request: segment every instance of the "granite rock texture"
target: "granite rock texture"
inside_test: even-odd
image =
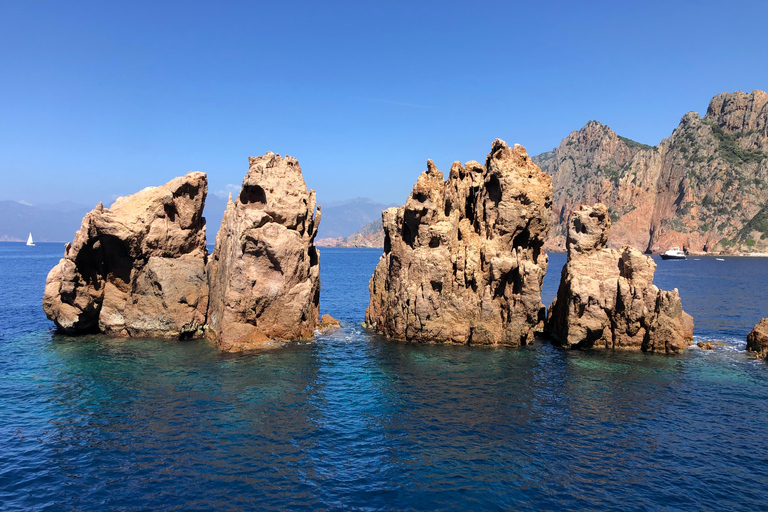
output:
[[[202,215],[207,191],[207,181],[205,173],[193,172],[158,187],[150,187],[130,196],[118,198],[108,210],[101,203],[86,215],[72,243],[65,246],[65,256],[48,274],[42,305],[49,319],[54,321],[59,330],[69,333],[99,332],[124,336],[182,337],[196,335],[205,322],[208,296],[206,265],[205,220]]]
[[[752,330],[747,337],[747,351],[753,352],[762,358],[768,358],[768,318],[763,318]]]
[[[563,269],[557,297],[549,308],[546,330],[555,341],[568,348],[609,348],[674,353],[680,352],[693,343],[693,318],[683,311],[678,291],[662,291],[652,284],[656,266],[654,260],[628,245],[620,251],[606,247],[611,223],[607,206],[599,203],[593,206],[582,206],[569,216],[567,241],[568,259]]]
[[[366,325],[392,338],[427,342],[518,346],[533,341],[535,330],[542,320],[541,287],[549,259],[541,249],[547,234],[551,210],[552,180],[534,164],[522,146],[508,147],[504,141],[496,139],[483,165],[475,161],[453,164],[447,181],[430,159],[426,171],[421,174],[404,206],[385,210],[382,214],[384,233],[384,251],[369,284],[370,303],[366,311]]]
[[[316,202],[314,190],[308,191],[297,159],[268,152],[265,156],[252,157],[238,197],[228,202],[208,269],[210,290],[207,336],[224,351],[239,351],[262,347],[273,341],[311,338],[318,324],[320,282],[319,255],[314,243],[320,219],[320,209],[315,213]]]

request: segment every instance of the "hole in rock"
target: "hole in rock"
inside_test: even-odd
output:
[[[512,245],[514,247],[522,247],[527,248],[530,243],[530,234],[527,228],[526,228],[514,237]]]
[[[489,197],[494,203],[498,204],[501,200],[502,195],[500,183],[498,177],[494,175],[492,175],[486,184],[486,189]]]
[[[308,252],[310,261],[310,266],[314,266],[318,264],[319,259],[317,250],[315,246],[310,246],[310,247]]]
[[[172,203],[164,205],[164,209],[166,216],[171,222],[175,222],[177,211],[175,205]]]
[[[241,204],[266,204],[266,194],[263,188],[257,185],[249,185],[243,187],[239,196]]]

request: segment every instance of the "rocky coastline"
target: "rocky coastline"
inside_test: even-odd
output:
[[[511,147],[497,138],[484,162],[453,163],[446,180],[430,159],[404,205],[382,211],[382,218],[350,236],[316,240],[320,216],[314,190],[308,189],[296,158],[271,153],[251,159],[239,195],[229,199],[212,254],[207,254],[204,209],[208,185],[205,173],[190,173],[157,187],[150,187],[87,213],[62,259],[48,274],[43,300],[43,310],[61,333],[102,333],[119,337],[207,338],[223,352],[249,350],[288,340],[302,340],[339,327],[332,318],[320,319],[320,247],[380,247],[384,251],[371,279],[364,325],[391,338],[420,342],[519,346],[531,343],[540,332],[566,348],[602,348],[678,353],[692,344],[693,320],[683,309],[678,290],[662,291],[652,284],[656,265],[647,255],[678,245],[690,256],[768,257],[768,215],[762,200],[768,187],[768,93],[722,93],[711,100],[706,116],[688,112],[669,138],[653,148],[622,137],[595,120],[567,136],[555,150],[531,158],[520,144]],[[548,264],[547,251],[568,253],[556,299],[547,310],[541,302],[541,286]],[[764,358],[768,352],[766,319],[748,335],[748,350]]]

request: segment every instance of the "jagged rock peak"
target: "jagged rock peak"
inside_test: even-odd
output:
[[[663,352],[680,352],[693,342],[693,319],[683,311],[678,291],[662,291],[652,284],[656,266],[654,260],[628,245],[619,251],[605,247],[610,226],[605,205],[598,204],[593,206],[582,206],[571,214],[568,224],[568,261],[563,269],[557,297],[549,308],[546,330],[561,345],[571,348],[607,348]]]
[[[130,196],[118,198],[108,210],[101,203],[85,216],[72,243],[65,246],[65,257],[48,274],[43,301],[45,313],[63,332],[74,333],[100,331],[104,333],[126,336],[176,337],[194,335],[204,325],[208,291],[205,270],[207,254],[205,234],[205,220],[202,216],[207,190],[207,179],[205,173],[193,172],[158,187],[150,187]]]
[[[261,347],[273,341],[311,338],[318,323],[319,307],[319,255],[314,243],[320,219],[320,206],[316,207],[315,190],[308,191],[297,159],[269,152],[263,156],[249,158],[249,167],[238,198],[228,203],[216,241],[215,249],[209,264],[210,304],[208,311],[208,335],[223,351],[237,351]]]
[[[520,145],[509,147],[503,140],[495,139],[483,165],[475,161],[453,163],[447,181],[431,160],[427,164],[427,170],[420,175],[404,207],[386,209],[381,216],[385,235],[384,251],[369,285],[371,300],[366,313],[366,325],[392,337],[429,342],[520,345],[531,341],[542,312],[540,300],[541,285],[548,259],[541,249],[548,228],[552,191],[551,178],[539,169]]]
[[[745,93],[741,91],[730,93],[721,93],[711,99],[705,119],[715,122],[727,132],[732,133],[738,132],[745,133],[752,131],[761,131],[765,132],[768,126],[768,94],[761,90],[755,90],[751,93]]]

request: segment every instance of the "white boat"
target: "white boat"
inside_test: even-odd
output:
[[[680,259],[684,260],[687,259],[685,252],[678,247],[673,247],[661,254],[661,258],[665,260],[670,259]]]
[[[32,236],[30,231],[28,239],[26,243],[27,246],[34,246],[34,244]]]

